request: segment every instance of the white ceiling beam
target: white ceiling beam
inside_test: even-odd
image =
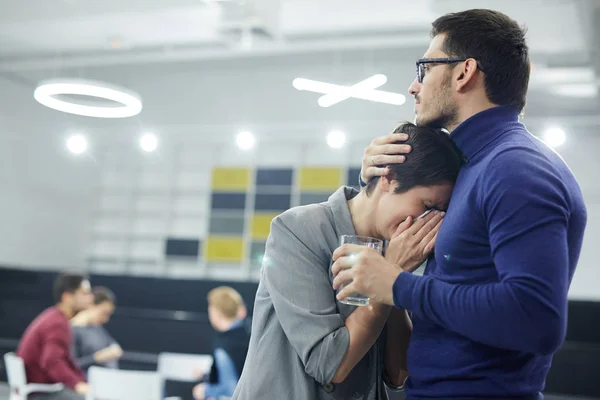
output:
[[[141,51],[119,52],[90,55],[54,56],[6,59],[0,60],[0,71],[7,71],[11,72],[40,70],[123,65],[130,65],[154,63],[165,63],[208,60],[218,60],[304,54],[333,51],[393,49],[402,49],[418,47],[425,49],[429,42],[427,35],[419,34],[412,34],[382,37],[359,37],[301,41],[262,43],[260,47],[255,45],[251,50],[234,48],[210,49],[203,47],[198,48],[168,49],[154,49]]]

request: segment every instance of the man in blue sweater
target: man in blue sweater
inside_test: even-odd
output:
[[[530,134],[517,118],[525,105],[530,66],[524,32],[517,23],[501,13],[489,10],[469,10],[443,16],[434,22],[430,47],[417,64],[417,77],[409,89],[414,99],[417,124],[446,128],[466,159],[455,186],[452,198],[436,241],[436,247],[423,276],[411,274],[421,260],[401,261],[394,250],[398,243],[391,242],[385,259],[368,249],[342,246],[334,254],[334,288],[351,283],[339,293],[339,300],[356,291],[373,299],[412,311],[413,329],[408,351],[409,378],[405,384],[408,399],[440,398],[469,399],[497,398],[540,399],[553,354],[566,338],[567,294],[580,253],[587,216],[581,190],[569,169],[558,155]],[[366,150],[362,173],[364,182],[386,171],[380,167],[391,160],[389,148],[379,146],[386,140],[379,140]],[[396,140],[390,135],[389,145]]]

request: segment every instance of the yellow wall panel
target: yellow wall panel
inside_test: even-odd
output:
[[[209,262],[239,262],[243,261],[244,255],[244,242],[242,237],[231,237],[209,236],[205,243],[205,260]]]
[[[251,172],[249,168],[214,168],[212,175],[212,190],[235,191],[244,191],[249,188],[251,180]]]
[[[264,240],[268,237],[270,230],[270,225],[272,220],[279,214],[277,213],[258,213],[253,216],[252,220],[251,231],[251,236],[253,240]]]
[[[300,170],[300,190],[327,191],[333,191],[339,188],[342,184],[342,168],[318,168],[306,167]]]

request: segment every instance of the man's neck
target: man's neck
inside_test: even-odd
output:
[[[60,303],[55,306],[57,307],[65,316],[69,321],[74,315],[74,314],[71,309],[67,305],[63,303]]]
[[[461,124],[468,119],[479,113],[489,109],[498,106],[486,100],[482,101],[477,101],[465,104],[460,107],[456,121],[445,128],[451,133]]]

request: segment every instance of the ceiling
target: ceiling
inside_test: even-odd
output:
[[[599,59],[592,49],[600,47],[596,0],[229,0],[0,0],[0,101],[4,106],[4,117],[34,111],[39,118],[19,119],[20,123],[97,126],[114,128],[147,125],[165,127],[267,122],[273,126],[289,123],[339,120],[348,115],[363,122],[397,120],[399,111],[405,118],[413,113],[410,101],[402,108],[351,100],[326,110],[316,107],[315,95],[293,91],[291,81],[298,76],[350,85],[375,73],[386,73],[389,82],[383,89],[404,93],[414,76],[414,60],[423,54],[428,44],[431,21],[444,13],[475,7],[493,8],[505,12],[528,27],[528,39],[534,64],[528,108],[530,115],[596,118],[600,105],[596,94]],[[100,121],[64,115],[37,105],[31,95],[36,82],[57,76],[97,79],[125,86],[140,93],[144,100],[144,109],[139,118],[126,121]]]
[[[431,21],[443,13],[474,7],[486,7],[501,10],[528,26],[531,52],[543,61],[558,61],[560,55],[568,54],[573,60],[562,60],[566,63],[579,63],[586,60],[589,47],[587,25],[582,19],[590,14],[591,3],[583,0],[290,0],[54,0],[1,0],[0,5],[0,68],[14,70],[26,68],[38,68],[59,63],[64,66],[101,63],[112,64],[134,62],[132,55],[145,55],[136,62],[167,62],[193,53],[198,59],[234,51],[246,56],[283,51],[307,51],[325,48],[372,47],[399,47],[426,44]]]

